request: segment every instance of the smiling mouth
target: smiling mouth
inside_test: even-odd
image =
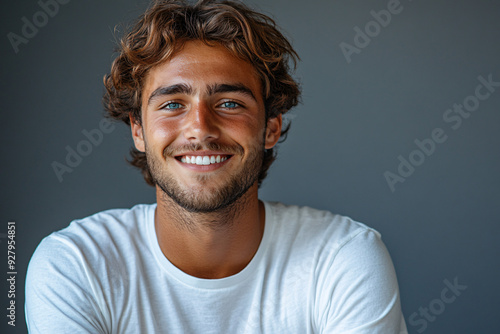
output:
[[[177,160],[182,162],[183,163],[195,165],[208,165],[220,163],[225,161],[231,157],[231,155],[208,155],[202,156],[198,155],[194,156],[186,155],[182,155],[184,156],[177,156],[176,158]]]

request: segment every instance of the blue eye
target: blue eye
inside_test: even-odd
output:
[[[172,102],[167,104],[162,108],[165,109],[171,109],[173,110],[181,108],[183,106],[180,103]]]
[[[239,104],[231,101],[227,101],[229,102],[225,102],[220,105],[224,108],[226,108],[231,109],[239,107]]]

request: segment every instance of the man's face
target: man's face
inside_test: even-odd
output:
[[[137,149],[146,153],[149,168],[157,185],[180,206],[192,212],[210,212],[226,207],[251,188],[257,191],[256,182],[261,167],[264,149],[273,147],[279,138],[281,127],[281,117],[271,119],[266,122],[261,83],[252,65],[233,56],[222,46],[210,47],[199,41],[190,41],[170,60],[150,70],[146,78],[142,98],[142,126],[131,120],[133,137]]]

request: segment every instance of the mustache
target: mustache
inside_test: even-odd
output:
[[[196,143],[177,146],[168,146],[164,151],[164,156],[169,157],[174,157],[181,154],[185,154],[190,152],[194,152],[203,150],[212,151],[220,151],[228,153],[233,155],[238,154],[243,155],[244,151],[243,147],[238,144],[232,145],[225,144],[213,142],[209,142],[207,143]]]

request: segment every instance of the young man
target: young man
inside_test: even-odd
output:
[[[400,307],[396,276],[389,256],[377,232],[348,218],[317,210],[258,201],[258,188],[274,158],[273,148],[282,135],[282,114],[297,104],[300,89],[289,74],[288,61],[296,59],[296,53],[268,17],[250,10],[242,4],[228,1],[201,1],[194,5],[178,1],[156,1],[121,42],[121,51],[105,81],[106,88],[105,105],[111,116],[130,124],[136,149],[132,151],[132,164],[140,168],[147,182],[156,187],[157,205],[136,205],[130,210],[109,210],[75,222],[68,227],[45,238],[37,249],[30,263],[26,291],[27,324],[31,333],[329,333],[374,334],[407,333]]]

